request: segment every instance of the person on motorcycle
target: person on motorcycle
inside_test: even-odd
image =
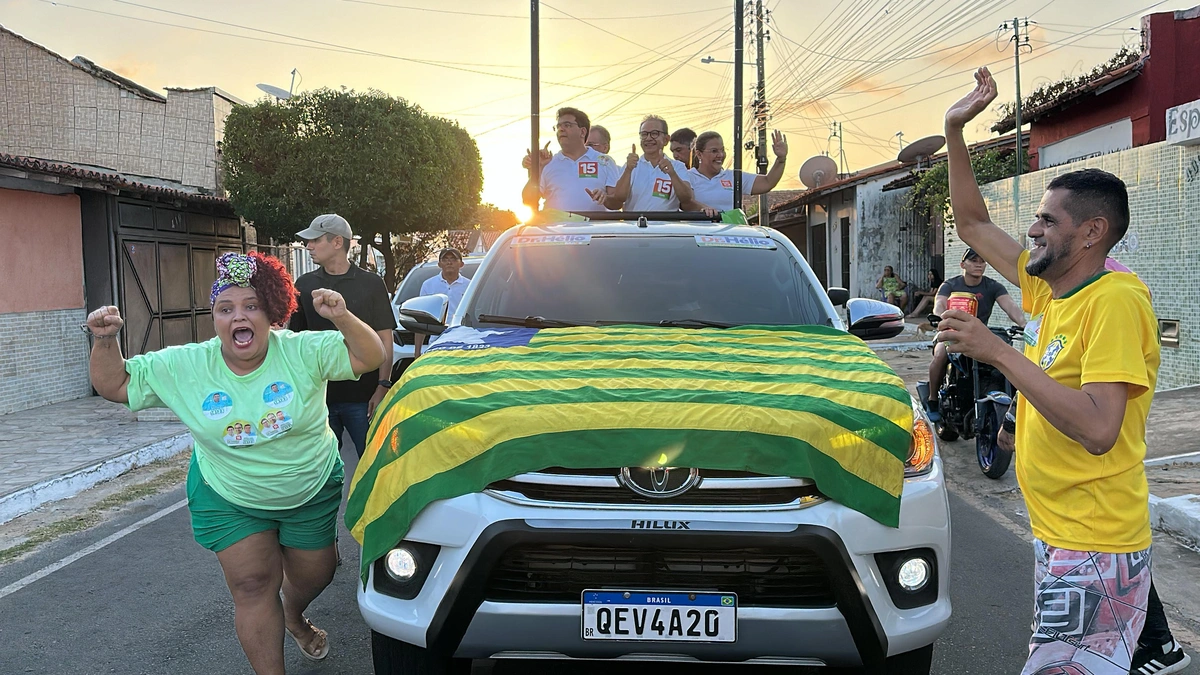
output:
[[[986,326],[994,308],[997,303],[1017,326],[1025,327],[1026,320],[1023,312],[1002,284],[986,276],[987,264],[973,249],[967,248],[960,263],[963,274],[948,279],[938,288],[933,313],[939,317],[946,311],[948,300],[952,293],[962,292],[974,294],[977,301],[976,315]],[[930,385],[929,408],[932,417],[938,414],[938,392],[945,374],[949,360],[945,345],[940,343],[935,345],[933,358],[929,367],[929,381]]]

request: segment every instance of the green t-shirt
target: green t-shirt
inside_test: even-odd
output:
[[[348,351],[340,331],[296,332],[271,330],[266,360],[254,373],[238,376],[224,363],[219,338],[135,356],[127,361],[129,408],[134,411],[152,407],[170,408],[192,432],[197,465],[206,482],[221,496],[233,504],[249,508],[276,510],[295,508],[307,502],[321,489],[337,459],[337,440],[327,424],[326,381],[355,379]]]

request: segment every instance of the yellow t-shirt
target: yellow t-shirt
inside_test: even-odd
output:
[[[1080,391],[1085,383],[1122,382],[1129,384],[1129,399],[1118,439],[1111,451],[1096,457],[1055,428],[1022,396],[1018,407],[1016,472],[1029,512],[1034,535],[1050,545],[1073,550],[1123,554],[1151,547],[1147,481],[1144,468],[1146,422],[1155,386],[1160,357],[1157,322],[1146,286],[1133,274],[1104,272],[1063,297],[1054,300],[1049,284],[1024,272],[1030,252],[1023,252],[1018,262],[1023,309],[1034,317],[1027,325],[1025,354],[1057,382]]]

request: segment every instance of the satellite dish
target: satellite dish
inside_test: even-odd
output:
[[[800,170],[799,176],[802,183],[810,189],[836,180],[838,168],[836,162],[830,157],[823,154],[811,157],[805,161]]]
[[[930,157],[945,145],[945,138],[939,135],[925,137],[913,142],[898,153],[897,160],[903,163],[919,162],[924,159]]]
[[[256,87],[267,94],[274,97],[279,100],[288,100],[292,95],[287,90],[283,90],[282,88],[267,84],[257,84]]]

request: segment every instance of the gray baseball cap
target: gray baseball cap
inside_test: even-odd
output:
[[[346,219],[336,214],[325,214],[316,216],[308,228],[297,233],[297,237],[304,240],[312,240],[327,235],[341,236],[348,240],[353,238],[351,227]]]

